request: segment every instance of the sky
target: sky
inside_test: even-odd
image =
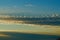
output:
[[[60,0],[0,0],[0,15],[4,15],[8,14],[11,15],[18,15],[31,16],[35,16],[48,15],[56,14],[60,14]]]

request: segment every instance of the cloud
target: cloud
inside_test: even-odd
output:
[[[0,14],[6,14],[17,13],[22,13],[20,14],[24,13],[28,13],[32,12],[32,10],[28,10],[31,8],[27,9],[29,8],[19,7],[15,5],[12,6],[2,7],[0,7]],[[28,7],[32,7],[34,5],[30,4],[28,4],[24,6]]]
[[[0,14],[4,14],[11,13],[20,13],[22,11],[16,7],[18,6],[13,5],[15,6],[7,7],[0,7]]]
[[[27,7],[33,7],[35,5],[29,4],[24,5]]]

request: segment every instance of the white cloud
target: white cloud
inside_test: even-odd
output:
[[[35,5],[29,4],[24,5],[27,7],[33,7]]]

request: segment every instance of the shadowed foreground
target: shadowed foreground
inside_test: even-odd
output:
[[[45,35],[33,34],[22,33],[12,32],[0,32],[0,40],[57,40],[60,36],[50,35]]]

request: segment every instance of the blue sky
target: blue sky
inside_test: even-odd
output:
[[[34,16],[47,15],[56,14],[60,14],[60,0],[0,0],[0,14],[5,14],[3,15],[8,14],[12,14],[15,15],[13,14],[24,15],[34,15]]]

